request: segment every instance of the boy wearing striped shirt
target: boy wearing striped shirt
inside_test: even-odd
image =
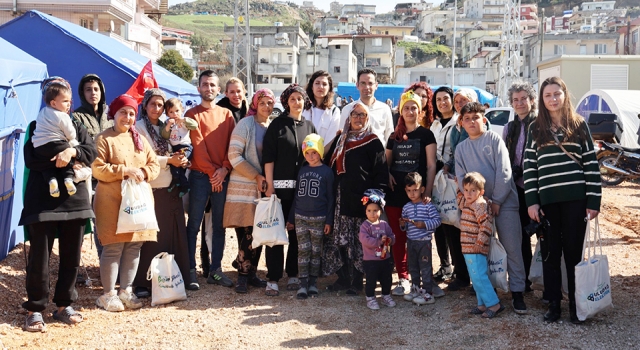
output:
[[[432,278],[432,246],[431,241],[434,230],[442,223],[436,208],[431,202],[424,204],[422,194],[424,190],[422,183],[422,177],[416,172],[410,172],[405,178],[405,190],[410,200],[403,208],[400,220],[400,229],[407,232],[407,267],[412,280],[411,292],[404,296],[404,300],[411,301],[417,305],[432,304],[436,302],[432,294],[434,286]],[[419,287],[422,280],[422,288]]]

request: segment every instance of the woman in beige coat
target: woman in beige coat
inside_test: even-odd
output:
[[[121,193],[121,183],[123,179],[132,178],[137,182],[154,180],[159,175],[159,164],[155,154],[146,140],[138,134],[134,126],[137,107],[137,101],[129,95],[121,95],[112,102],[109,108],[108,119],[114,119],[114,126],[99,134],[96,140],[98,156],[92,165],[93,176],[99,181],[96,189],[94,207],[98,237],[104,248],[100,260],[100,271],[104,294],[97,299],[96,304],[108,311],[123,311],[125,306],[132,309],[139,308],[143,305],[132,292],[131,286],[137,270],[141,246],[146,241],[157,241],[157,231],[153,230],[116,234],[119,210],[122,198]],[[120,277],[120,292],[116,293],[115,284],[118,273]]]

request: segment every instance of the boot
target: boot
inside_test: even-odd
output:
[[[248,291],[247,285],[248,281],[248,277],[244,275],[239,275],[238,278],[235,289],[236,293],[242,294],[246,294]]]
[[[571,323],[578,325],[579,324],[581,324],[585,321],[581,321],[578,319],[577,312],[576,304],[575,300],[570,300],[569,307],[570,305],[570,319]]]
[[[523,294],[522,292],[512,292],[512,299],[513,299],[512,303],[514,310],[517,314],[528,314],[527,310],[526,305],[524,301]]]
[[[560,301],[558,300],[552,300],[549,304],[548,310],[545,314],[544,317],[544,321],[547,322],[555,322],[560,318],[561,314],[561,310]]]
[[[336,273],[338,277],[338,279],[331,285],[327,286],[327,289],[333,291],[338,291],[343,290],[348,288],[350,284],[348,273],[348,267],[344,264]]]

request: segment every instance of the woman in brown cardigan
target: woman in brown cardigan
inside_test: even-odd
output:
[[[159,175],[159,164],[155,154],[146,140],[138,134],[134,126],[137,107],[137,101],[129,95],[121,95],[112,102],[109,108],[108,119],[114,119],[114,126],[98,135],[96,142],[98,156],[92,165],[93,175],[99,181],[95,193],[94,209],[99,240],[104,247],[100,260],[100,271],[104,294],[97,299],[96,304],[108,311],[123,311],[125,306],[132,309],[139,308],[143,305],[132,292],[131,286],[137,270],[141,246],[146,241],[157,241],[157,230],[152,230],[129,233],[116,233],[119,209],[122,198],[121,193],[121,183],[123,179],[132,178],[137,182],[154,180]],[[120,291],[116,295],[115,284],[119,272],[120,278]]]

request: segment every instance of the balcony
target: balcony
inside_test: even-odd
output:
[[[162,26],[150,18],[145,14],[141,13],[136,13],[135,18],[136,16],[136,23],[150,29],[151,31],[152,36],[157,37],[161,37],[162,33]]]
[[[262,63],[266,61],[262,59],[258,65],[255,74],[265,75],[274,74],[294,75],[298,73],[293,71],[293,63]]]
[[[391,73],[391,69],[390,67],[376,66],[365,67],[373,70],[379,75],[390,75]]]
[[[125,40],[124,37],[121,36],[113,32],[101,32],[99,33],[114,39],[120,42],[129,48],[133,50],[135,49],[135,43]]]

